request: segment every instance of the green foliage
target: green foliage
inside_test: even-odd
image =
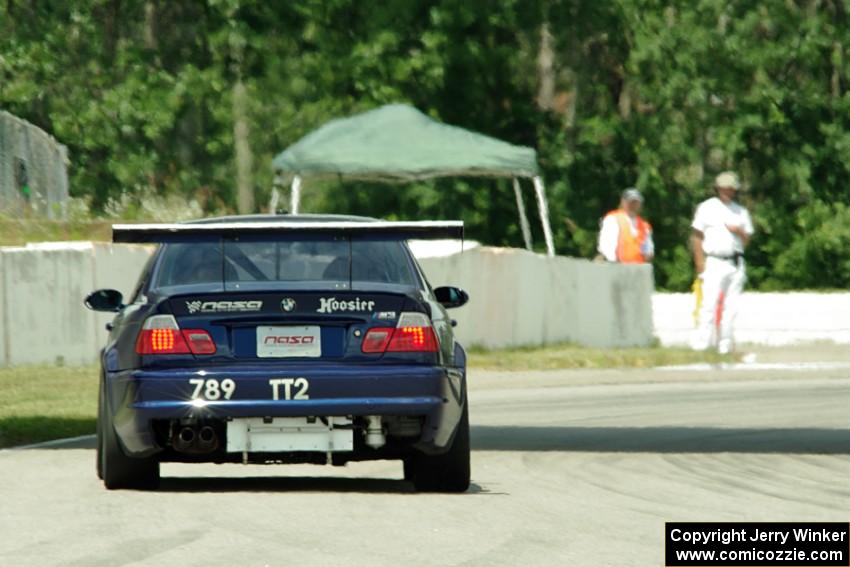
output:
[[[94,212],[107,213],[119,205],[125,215],[151,215],[144,204],[154,194],[180,202],[194,201],[206,213],[236,208],[232,89],[239,77],[248,91],[248,128],[256,172],[252,178],[259,208],[267,202],[273,179],[269,163],[274,155],[326,120],[392,102],[407,102],[442,120],[537,149],[548,190],[558,253],[593,257],[599,218],[615,205],[623,187],[636,184],[646,195],[646,214],[656,230],[656,283],[669,289],[686,290],[693,275],[687,243],[691,215],[699,201],[709,196],[712,176],[727,167],[741,172],[758,232],[748,251],[751,285],[767,289],[847,287],[850,273],[842,259],[850,181],[850,113],[847,5],[839,0],[809,0],[730,3],[722,0],[580,2],[576,0],[390,0],[379,5],[351,0],[219,0],[172,2],[153,0],[75,0],[63,3],[10,0],[0,4],[0,106],[48,130],[70,148],[73,195],[89,199]],[[305,186],[304,209],[398,218],[463,217],[471,237],[493,244],[518,246],[522,243],[510,184],[505,180],[445,179],[401,187],[326,181]],[[551,65],[543,65],[543,28],[550,33]],[[529,186],[525,198],[532,218],[537,215]],[[551,79],[550,100],[543,100],[544,77]],[[542,234],[533,222],[534,240],[542,247]]]
[[[818,276],[817,287],[838,289],[845,287],[850,279],[850,255],[846,254],[850,247],[850,207],[841,203],[828,205],[818,201],[800,209],[793,219],[794,227],[806,236],[792,242],[789,247],[775,251],[775,263],[772,271],[764,276],[763,288],[768,289],[781,289],[811,287],[813,280],[812,275]]]

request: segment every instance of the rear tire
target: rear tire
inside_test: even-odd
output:
[[[103,417],[103,394],[104,382],[101,376],[98,399],[98,417],[96,421],[96,472],[98,479],[103,480],[102,458],[102,453],[101,448],[103,443],[102,436],[102,427]]]
[[[417,491],[426,492],[441,492],[462,493],[469,489],[470,481],[470,446],[468,404],[464,404],[460,422],[450,449],[444,454],[432,456],[426,455],[418,455],[405,461],[405,479],[408,475],[408,462],[414,485]]]
[[[127,457],[121,446],[105,404],[104,394],[101,390],[98,423],[98,473],[107,489],[135,488],[140,489],[154,489],[158,486],[160,477],[160,468],[159,461],[155,457],[139,458]]]

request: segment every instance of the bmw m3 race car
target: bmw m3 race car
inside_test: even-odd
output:
[[[342,465],[352,461],[395,458],[404,462],[404,477],[422,491],[465,492],[471,477],[465,351],[453,336],[453,322],[445,310],[467,303],[467,293],[451,286],[432,289],[407,246],[406,239],[463,238],[462,221],[385,222],[361,217],[304,215],[292,216],[254,216],[214,218],[179,224],[114,225],[114,242],[159,243],[127,304],[116,290],[96,290],[84,300],[90,309],[116,313],[102,357],[97,426],[97,472],[107,488],[154,488],[159,481],[160,462],[308,463]]]

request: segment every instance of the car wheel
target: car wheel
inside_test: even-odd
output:
[[[411,459],[412,479],[415,487],[418,491],[433,492],[452,492],[459,493],[464,492],[469,488],[470,480],[470,448],[468,404],[464,404],[464,408],[461,417],[451,448],[445,454],[432,456],[424,455],[418,455]],[[405,469],[405,478],[408,472],[406,464]]]
[[[102,429],[101,425],[103,421],[103,392],[104,384],[103,379],[101,376],[98,398],[98,408],[96,424],[96,474],[99,479],[103,480],[102,458],[102,450],[101,450],[103,442],[102,437]]]
[[[103,402],[98,421],[99,440],[98,451],[100,458],[100,463],[99,467],[103,482],[107,489],[133,488],[146,489],[155,489],[159,483],[160,468],[158,459],[154,457],[142,458],[134,458],[126,456],[120,444],[109,414]]]

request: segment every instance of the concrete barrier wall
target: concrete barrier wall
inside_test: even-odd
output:
[[[819,341],[850,344],[850,293],[815,293],[807,292],[773,293],[745,292],[742,297],[740,311],[736,321],[736,341],[740,344],[753,344],[777,346]],[[694,296],[690,294],[657,293],[652,298],[655,331],[661,343],[666,346],[687,346],[693,325]]]
[[[150,253],[149,247],[80,242],[76,243],[49,243],[19,247],[0,248],[0,359],[0,366],[27,364],[87,364],[95,362],[99,351],[106,339],[105,324],[112,319],[112,315],[95,313],[83,307],[82,299],[92,290],[107,287],[116,288],[128,297]]]
[[[7,302],[7,298],[5,282],[6,278],[5,261],[5,255],[0,252],[0,367],[6,366],[8,358],[7,352],[8,346],[6,329],[8,325],[9,317],[8,311],[6,307]]]
[[[456,285],[470,292],[470,304],[450,312],[458,322],[457,333],[464,344],[495,348],[568,342],[597,347],[644,346],[653,343],[653,334],[666,346],[687,346],[693,325],[693,295],[687,294],[654,293],[650,267],[601,264],[575,258],[549,258],[518,249],[479,247],[462,253],[418,258],[432,285]],[[116,288],[129,298],[152,247],[81,242],[77,243],[49,243],[0,249],[0,366],[27,364],[87,364],[95,362],[106,337],[105,324],[112,318],[110,314],[98,314],[85,309],[81,300],[91,289]],[[850,293],[761,293],[745,292],[736,326],[738,342],[776,346],[815,341],[850,344]]]
[[[8,364],[24,364],[48,361],[63,360],[71,364],[79,364],[91,360],[92,342],[91,317],[79,308],[81,298],[88,292],[93,280],[90,244],[87,249],[71,248],[34,251],[24,248],[3,251],[7,322],[5,350]],[[77,298],[76,306],[71,300],[72,296]]]
[[[599,347],[646,346],[653,343],[651,303],[653,280],[651,267],[602,264],[580,259],[560,257],[550,258],[517,249],[480,247],[460,254],[431,258],[418,258],[432,286],[455,285],[468,290],[471,300],[466,306],[450,311],[458,323],[456,330],[461,341],[468,346],[476,345],[491,348],[540,345],[567,342]]]
[[[432,285],[457,285],[469,291],[471,299],[468,305],[450,312],[459,322],[457,331],[464,344],[490,347],[531,346],[567,341],[592,346],[644,346],[653,342],[651,305],[652,273],[648,266],[616,266],[563,257],[549,258],[522,250],[480,247],[460,254],[419,259]],[[0,366],[59,363],[73,365],[94,363],[106,339],[105,325],[113,316],[89,311],[81,303],[86,294],[98,288],[116,288],[129,299],[151,251],[151,247],[80,242],[43,244],[0,248]]]
[[[67,170],[67,148],[41,129],[0,109],[0,210],[17,213],[30,209],[53,218],[65,218],[69,188]],[[22,191],[25,184],[31,194],[27,197]]]

